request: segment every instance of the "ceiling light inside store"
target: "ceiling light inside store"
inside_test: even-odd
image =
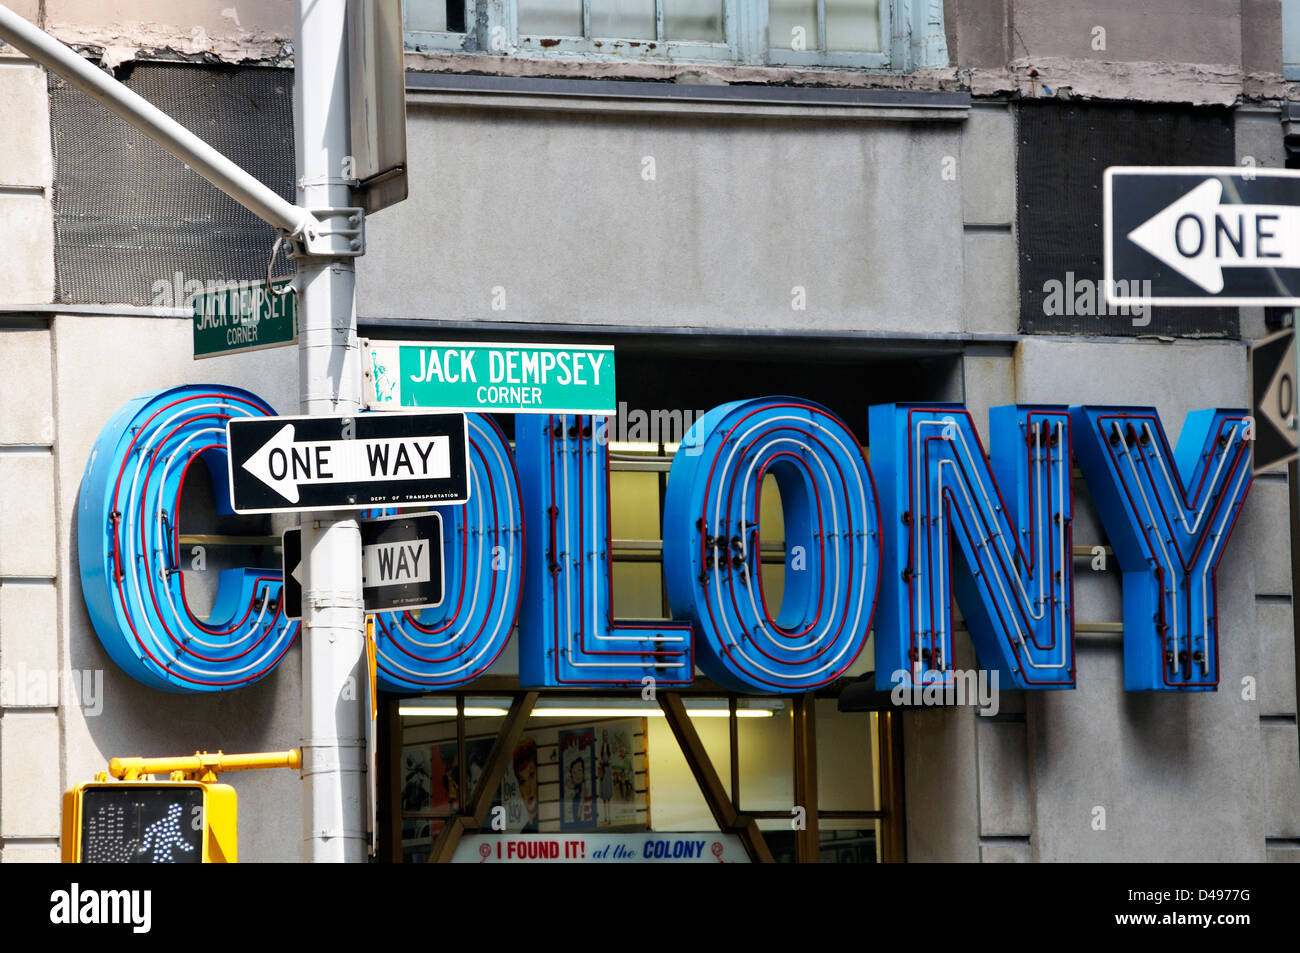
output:
[[[579,700],[540,700],[530,717],[620,717],[624,716],[663,717],[663,710],[638,701],[621,702],[612,700],[602,700],[596,703],[586,704]],[[399,706],[399,714],[403,717],[456,717],[456,706],[443,703],[421,704],[417,699]],[[737,718],[767,718],[784,709],[784,702],[777,700],[747,700],[737,708]],[[727,702],[719,700],[704,699],[690,702],[686,711],[693,718],[729,717]],[[465,717],[504,717],[507,713],[507,708],[493,704],[483,705],[466,705]]]

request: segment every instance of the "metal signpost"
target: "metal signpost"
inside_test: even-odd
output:
[[[368,614],[401,610],[407,611],[437,607],[442,604],[445,584],[445,569],[443,559],[443,527],[441,515],[436,512],[382,517],[361,522],[364,608]],[[284,611],[288,618],[301,619],[301,532],[293,527],[283,532]]]
[[[421,407],[483,412],[496,412],[616,415],[614,347],[607,345],[575,345],[444,342],[415,343],[363,341],[365,406],[376,410]]]
[[[254,281],[215,288],[195,297],[193,308],[193,334],[194,356],[198,359],[298,343],[297,296],[290,286],[292,278],[273,279],[269,291],[266,281]]]
[[[405,116],[401,82],[404,71],[400,16],[390,16],[373,0],[344,3],[294,0],[294,98],[297,205],[291,203],[139,95],[8,8],[0,5],[0,37],[148,135],[198,174],[282,233],[289,243],[299,274],[293,282],[300,300],[299,357],[300,410],[307,415],[352,415],[360,409],[361,367],[355,320],[355,258],[364,253],[364,209],[380,208],[404,196]],[[304,579],[302,763],[304,861],[362,862],[366,856],[366,710],[356,690],[366,673],[360,534],[356,519],[324,514],[303,520]],[[365,134],[367,182],[359,181],[349,133],[352,114],[360,114]],[[353,33],[359,77],[349,73],[347,11],[356,7]]]
[[[321,212],[321,246],[318,251],[295,248],[302,311],[299,341],[299,411],[309,415],[354,415],[359,409],[360,366],[355,333],[355,257],[364,250],[364,212],[353,204],[345,167],[350,148],[344,4],[295,0],[294,77],[295,151],[299,206]],[[361,592],[360,536],[356,518],[327,513],[302,515],[303,584],[302,673],[303,829],[305,861],[361,862],[366,856],[366,766],[365,713],[357,687],[366,684],[365,637]]]

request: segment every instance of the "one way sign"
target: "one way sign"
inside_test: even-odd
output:
[[[413,515],[399,515],[360,521],[364,610],[368,613],[429,608],[441,605],[444,591],[443,526],[440,513],[432,511]],[[302,570],[301,529],[291,528],[283,532],[284,612],[289,619],[302,619]]]
[[[1300,304],[1300,171],[1246,167],[1112,167],[1104,172],[1104,275],[1107,300],[1114,305],[1286,306]]]
[[[1255,426],[1256,431],[1253,452],[1253,467],[1256,474],[1297,458],[1298,441],[1296,395],[1296,349],[1294,329],[1288,329],[1255,342],[1249,352]]]
[[[400,506],[422,504],[464,504],[469,498],[467,470],[468,446],[464,413],[429,413],[425,414],[364,414],[346,417],[310,416],[232,419],[227,426],[229,481],[233,508],[240,513],[262,513]]]

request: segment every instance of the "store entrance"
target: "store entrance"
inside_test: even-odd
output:
[[[380,856],[397,862],[638,861],[689,862],[885,862],[902,860],[901,723],[891,711],[839,712],[835,689],[787,698],[729,695],[706,683],[685,692],[658,692],[657,698],[523,691],[508,678],[488,678],[473,694],[384,699],[382,714]]]

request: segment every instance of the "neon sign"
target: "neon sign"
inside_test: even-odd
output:
[[[607,417],[520,414],[516,419],[516,458],[520,466],[525,508],[531,528],[524,584],[524,609],[519,628],[519,671],[521,684],[549,687],[567,686],[638,685],[648,677],[665,686],[689,684],[694,676],[692,628],[689,624],[659,621],[614,622],[612,608],[612,566],[609,526],[608,442],[603,431]]]
[[[1077,459],[1095,499],[1101,520],[1123,571],[1125,686],[1127,690],[1212,690],[1218,685],[1218,623],[1216,570],[1253,477],[1248,438],[1251,423],[1244,411],[1200,410],[1188,414],[1175,452],[1170,448],[1161,419],[1153,407],[1072,407],[1071,412],[1078,434]]]
[[[879,543],[881,519],[873,477],[849,428],[821,405],[783,397],[724,404],[706,414],[692,426],[672,463],[664,512],[664,566],[673,616],[690,619],[700,637],[700,666],[714,681],[738,691],[800,691],[823,685],[842,675],[859,656],[869,630],[880,578]],[[767,472],[775,478],[782,500],[787,552],[794,555],[785,575],[785,592],[776,618],[768,604],[761,580],[759,536],[760,492]]]
[[[825,407],[797,398],[772,397],[723,404],[693,423],[671,465],[664,504],[663,564],[672,620],[628,621],[612,617],[607,418],[551,414],[517,415],[514,452],[491,416],[470,414],[471,497],[465,506],[442,506],[447,595],[438,608],[379,615],[377,669],[384,688],[403,691],[446,690],[470,683],[492,667],[518,624],[520,684],[527,687],[639,688],[649,680],[665,686],[691,683],[696,665],[721,686],[748,693],[806,692],[844,675],[874,630],[878,687],[892,689],[891,673],[905,670],[912,685],[947,685],[953,677],[953,597],[960,607],[981,662],[1016,689],[1072,688],[1075,684],[1071,465],[1081,466],[1124,574],[1125,684],[1132,691],[1213,690],[1219,677],[1215,572],[1250,485],[1249,420],[1241,410],[1203,410],[1189,415],[1175,453],[1153,408],[1006,406],[990,411],[991,456],[986,455],[970,415],[960,404],[892,404],[870,408],[871,466],[849,427]],[[119,411],[98,439],[83,481],[79,538],[83,587],[95,630],[118,665],[144,683],[170,691],[215,691],[255,682],[278,663],[297,631],[280,613],[280,572],[255,568],[223,571],[212,616],[198,620],[185,600],[176,515],[187,468],[200,458],[215,476],[225,473],[224,426],[229,417],[272,415],[264,401],[237,389],[194,386],[145,394]],[[770,473],[781,494],[787,552],[781,606],[769,605],[760,570],[760,491]],[[230,512],[226,481],[216,477],[217,509]]]
[[[83,595],[94,627],[108,653],[123,670],[146,685],[172,692],[210,692],[250,685],[273,670],[297,636],[298,624],[285,618],[281,610],[282,577],[278,569],[243,568],[222,570],[213,609],[206,620],[196,617],[186,597],[178,521],[181,494],[192,465],[202,462],[212,477],[217,513],[232,515],[228,491],[225,428],[231,418],[273,416],[271,406],[245,390],[214,386],[184,386],[147,393],[125,404],[104,428],[94,446],[82,481],[79,507],[78,548]]]
[[[990,411],[991,458],[987,458],[969,413],[957,404],[898,404],[873,406],[869,413],[873,463],[884,476],[883,512],[890,539],[878,630],[904,637],[877,640],[877,672],[907,671],[907,685],[949,684],[952,674],[952,592],[956,593],[975,648],[984,667],[998,670],[1000,683],[1017,688],[1072,688],[1076,678],[1073,652],[1071,439],[1068,407],[1004,406]]]

